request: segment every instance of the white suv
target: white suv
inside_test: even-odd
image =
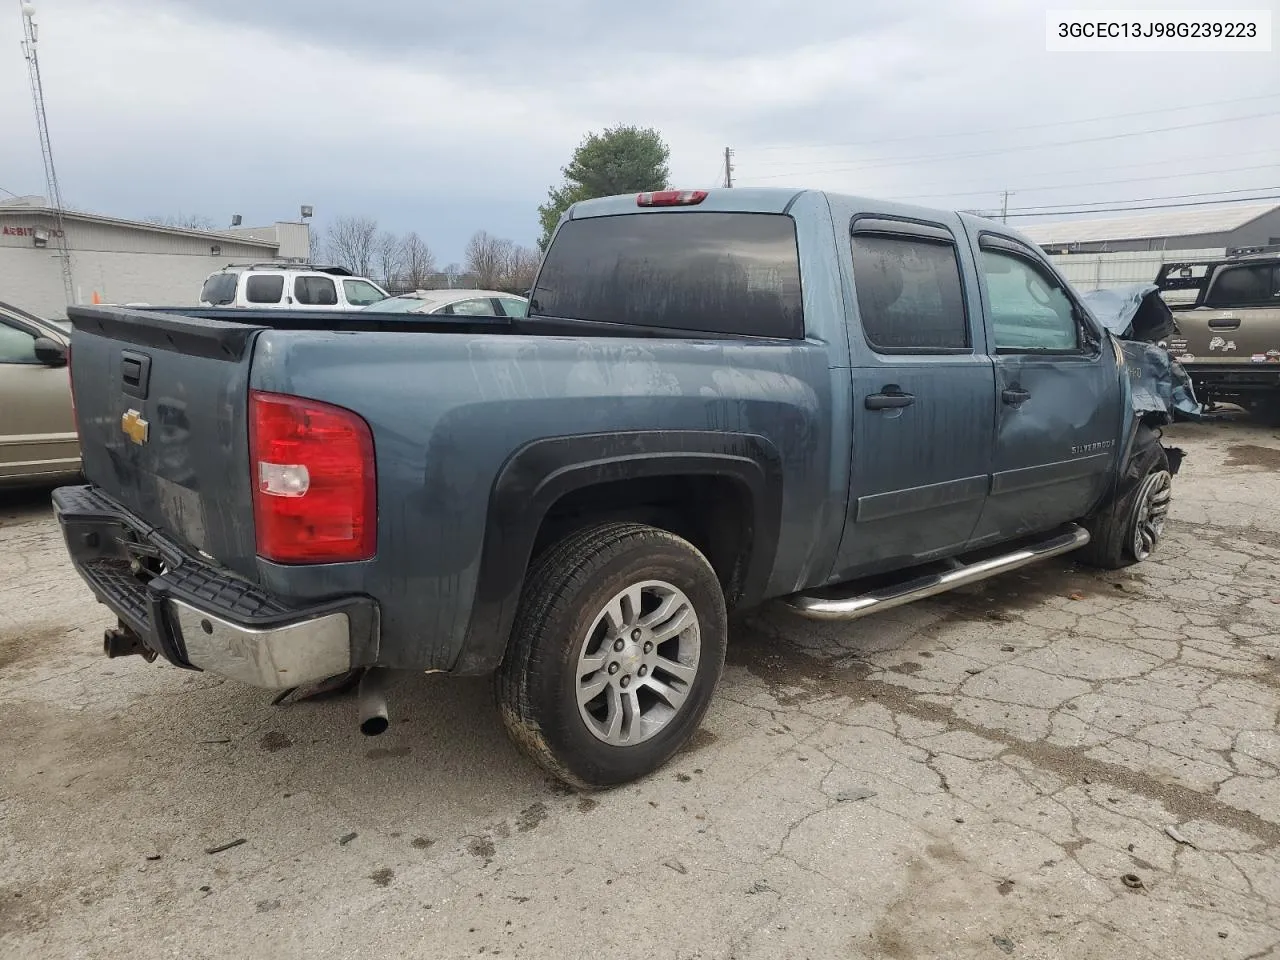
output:
[[[209,276],[204,283],[200,296],[201,306],[223,306],[252,309],[284,309],[341,311],[358,310],[389,297],[388,293],[370,280],[354,276],[344,268],[279,262],[266,262],[239,266],[229,266]]]

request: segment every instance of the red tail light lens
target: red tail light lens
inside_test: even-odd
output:
[[[665,190],[637,194],[637,205],[643,207],[675,206],[694,205],[701,203],[709,195],[707,190]]]
[[[376,552],[377,513],[376,472],[372,435],[366,421],[349,410],[307,399],[252,390],[250,397],[250,447],[254,488],[254,509],[257,554],[265,559],[282,563],[350,562],[370,559]]]

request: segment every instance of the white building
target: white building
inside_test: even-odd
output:
[[[1021,231],[1037,242],[1063,274],[1075,286],[1084,289],[1153,281],[1163,263],[1203,259],[1218,259],[1240,249],[1280,244],[1280,203],[1250,204],[1180,209],[1095,219],[1077,219],[1020,226]]]
[[[1026,225],[1019,228],[1049,254],[1155,251],[1250,247],[1280,243],[1280,203],[1245,203],[1216,207],[1177,209],[1097,219],[1076,219]]]
[[[282,221],[266,228],[239,227],[214,232],[173,227],[64,210],[62,220],[71,266],[73,292],[69,302],[140,303],[183,306],[197,304],[202,283],[209,274],[228,264],[276,260],[307,260],[310,253],[308,224]],[[54,210],[39,196],[0,202],[0,300],[49,318],[65,317],[66,295]]]

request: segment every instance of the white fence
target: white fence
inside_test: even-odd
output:
[[[1225,248],[1208,249],[1117,252],[1106,253],[1050,254],[1049,259],[1076,288],[1085,291],[1110,286],[1154,281],[1160,266],[1168,262],[1223,258],[1226,253]]]

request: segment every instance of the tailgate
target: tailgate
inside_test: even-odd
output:
[[[1183,364],[1197,367],[1273,363],[1280,363],[1280,308],[1257,307],[1215,308],[1200,307],[1192,309],[1174,310],[1179,332],[1168,339],[1169,351]]]
[[[261,326],[115,308],[72,308],[72,380],[85,474],[90,481],[142,519],[187,546],[249,577],[256,575],[247,414],[249,369],[253,342]]]

